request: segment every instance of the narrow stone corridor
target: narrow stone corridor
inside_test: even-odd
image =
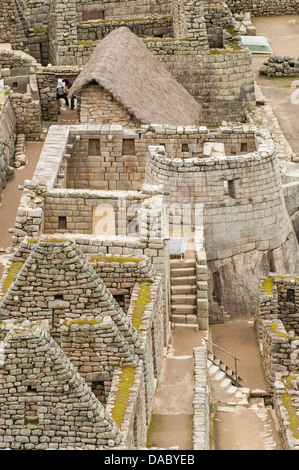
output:
[[[189,332],[178,330],[172,330],[170,344],[166,355],[163,360],[162,371],[159,379],[155,397],[151,424],[148,437],[148,447],[156,447],[167,448],[176,446],[184,450],[192,450],[192,430],[193,408],[194,367],[193,348],[198,347],[203,345],[202,337],[206,334],[202,331],[196,332]]]

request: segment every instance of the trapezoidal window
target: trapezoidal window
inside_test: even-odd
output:
[[[93,381],[91,387],[92,391],[96,397],[102,404],[106,404],[105,385],[104,381]]]
[[[135,140],[133,139],[123,139],[123,143],[122,152],[123,155],[135,155]]]
[[[58,229],[63,230],[63,229],[67,229],[67,220],[65,216],[59,216],[58,219]]]
[[[230,197],[235,199],[236,197],[236,193],[235,180],[225,180],[224,183],[224,191],[225,195],[229,196]]]
[[[247,152],[248,150],[248,146],[246,142],[242,142],[241,145],[241,152]]]
[[[98,139],[89,139],[88,142],[88,155],[96,155],[100,156],[101,155],[100,146],[100,140]]]
[[[189,152],[189,147],[187,143],[183,143],[182,146],[182,152]]]
[[[293,289],[287,289],[286,302],[295,303],[295,290]]]

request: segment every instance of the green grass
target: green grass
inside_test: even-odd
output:
[[[10,267],[2,289],[2,295],[0,291],[0,300],[5,295],[8,290],[14,279],[17,275],[21,269],[24,264],[24,262],[13,262]]]
[[[136,300],[132,316],[132,323],[135,328],[139,334],[141,332],[140,328],[141,324],[142,324],[144,311],[146,306],[150,300],[150,283],[145,283],[140,285],[140,287],[138,295],[138,299]]]
[[[135,257],[129,257],[122,256],[124,257],[116,256],[99,256],[95,255],[91,257],[90,261],[93,262],[104,262],[108,264],[111,263],[117,263],[121,264],[129,262],[132,262],[138,264],[142,261],[139,258]]]
[[[264,292],[269,295],[273,295],[274,278],[268,278],[264,280],[262,284],[264,289]]]
[[[124,417],[125,417],[128,406],[130,402],[131,388],[134,386],[135,380],[136,369],[130,366],[125,366],[121,368],[120,381],[118,387],[118,389],[115,393],[115,401],[113,407],[111,411],[111,416],[119,428],[121,429]]]
[[[282,397],[282,402],[287,411],[290,423],[289,428],[293,435],[296,439],[299,439],[299,417],[296,411],[296,408],[293,403],[292,397],[286,392],[285,392]],[[287,378],[282,380],[286,389],[291,390],[292,388],[290,382],[290,381],[295,379],[297,377],[293,376],[288,376]]]

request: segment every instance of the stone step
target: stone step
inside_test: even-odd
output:
[[[196,306],[190,305],[185,305],[175,304],[171,306],[171,311],[172,315],[175,314],[183,315],[196,314]]]
[[[194,276],[171,277],[171,285],[196,285],[196,276],[194,275]]]
[[[175,294],[171,296],[171,304],[191,305],[196,306],[196,302],[197,298],[195,294]]]
[[[196,285],[173,285],[175,286],[171,286],[171,292],[173,295],[188,294],[196,294],[196,289],[197,291]]]
[[[221,381],[220,386],[223,390],[224,389],[228,388],[231,384],[231,380],[228,378],[226,377]]]
[[[195,276],[196,272],[195,268],[193,267],[185,267],[181,268],[177,268],[171,269],[171,270],[170,274],[171,278],[178,277],[182,277]]]
[[[193,324],[197,324],[197,316],[194,314],[181,315],[179,314],[172,314],[171,317],[171,321],[175,323],[182,323]]]
[[[196,332],[199,331],[199,328],[197,324],[195,325],[196,324],[178,323],[174,323],[173,321],[172,325],[172,329],[177,330],[188,331],[192,331]]]
[[[195,269],[196,267],[196,261],[192,259],[185,259],[181,261],[180,259],[171,259],[170,262],[170,266],[171,270],[174,269],[186,268],[190,268],[190,267]]]

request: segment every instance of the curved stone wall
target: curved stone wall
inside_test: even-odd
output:
[[[285,206],[279,170],[273,143],[268,135],[257,131],[256,136],[259,140],[256,151],[248,154],[202,158],[198,157],[182,159],[178,158],[171,159],[162,154],[164,148],[150,147],[146,170],[146,182],[152,184],[163,184],[164,188],[168,193],[165,197],[167,205],[192,203],[194,209],[195,204],[204,204],[204,220],[207,256],[208,260],[222,259],[255,249],[262,250],[274,249],[284,243],[292,228]],[[230,135],[231,140],[235,139],[237,135],[233,131]],[[194,226],[197,222],[193,220]]]
[[[298,267],[298,245],[291,222],[286,209],[278,165],[273,142],[267,133],[257,130],[255,134],[257,147],[256,151],[242,155],[189,158],[185,159],[177,158],[171,159],[162,154],[163,147],[150,147],[146,166],[146,183],[162,184],[166,193],[164,197],[169,210],[173,207],[180,207],[182,214],[190,201],[189,208],[193,214],[192,222],[196,227],[196,211],[197,205],[203,204],[203,219],[209,276],[209,322],[224,321],[228,318],[234,319],[254,316],[257,305],[259,278],[278,267],[285,273],[294,273]],[[229,135],[232,141],[238,134],[233,132]]]

